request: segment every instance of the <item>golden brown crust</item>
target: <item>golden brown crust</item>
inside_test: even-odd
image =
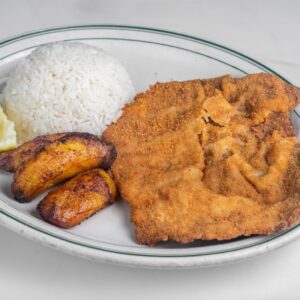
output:
[[[273,133],[274,129],[275,130],[281,133],[279,134],[284,137],[290,137],[295,135],[295,130],[292,125],[290,121],[289,112],[272,112],[268,117],[268,118],[263,121],[263,123],[256,125],[251,127],[251,129],[255,135],[259,140],[262,140]]]
[[[74,176],[83,171],[98,167],[108,168],[109,164],[113,162],[116,153],[113,146],[103,142],[97,137],[91,134],[85,133],[71,133],[53,142],[32,157],[25,163],[20,166],[14,175],[12,186],[12,192],[16,200],[20,202],[27,202],[31,200],[37,195],[53,185]]]
[[[0,169],[10,172],[14,173],[21,164],[27,161],[37,153],[44,149],[48,145],[54,141],[71,133],[65,132],[67,133],[61,133],[46,135],[39,136],[30,141],[23,144],[15,149],[3,152],[0,153]]]
[[[209,240],[213,239],[222,240],[255,234],[271,234],[299,222],[300,198],[298,142],[294,135],[288,113],[300,100],[298,89],[285,83],[274,75],[263,74],[254,74],[238,79],[226,76],[215,79],[180,82],[157,83],[144,93],[137,95],[134,102],[126,107],[121,117],[104,132],[103,139],[116,146],[118,156],[112,167],[112,173],[122,196],[131,208],[137,239],[140,243],[152,245],[160,241],[172,240],[185,243],[198,239]]]
[[[64,184],[50,192],[38,205],[38,210],[42,218],[47,222],[62,228],[70,228],[79,224],[84,220],[88,218],[100,210],[111,204],[115,201],[115,191],[116,189],[114,183],[107,173],[100,169],[94,169],[79,174]]]

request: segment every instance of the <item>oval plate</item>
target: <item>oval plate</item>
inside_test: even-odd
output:
[[[37,204],[43,195],[29,204],[20,204],[13,200],[10,192],[11,174],[0,172],[0,223],[10,229],[33,240],[71,254],[94,260],[133,266],[160,268],[184,268],[216,265],[240,260],[258,255],[287,244],[300,236],[300,227],[296,226],[276,235],[259,237],[243,238],[227,242],[205,242],[199,241],[185,246],[171,243],[161,244],[154,248],[138,245],[135,240],[129,212],[126,204],[120,201],[116,204],[104,210],[71,230],[65,230],[57,228],[42,221],[36,211]],[[45,30],[22,35],[0,42],[0,78],[4,79],[19,60],[27,55],[36,47],[50,42],[61,41],[79,41],[98,46],[118,57],[130,73],[137,91],[144,91],[149,85],[159,81],[183,80],[214,77],[228,73],[238,77],[251,73],[266,72],[274,74],[286,80],[266,66],[242,54],[228,48],[200,38],[162,30],[127,26],[103,25],[84,25]],[[299,133],[300,119],[295,110],[292,114],[292,120]]]

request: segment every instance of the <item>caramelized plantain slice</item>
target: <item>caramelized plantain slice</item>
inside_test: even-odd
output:
[[[39,152],[52,142],[71,133],[56,133],[58,134],[43,135],[35,138],[23,144],[15,149],[3,152],[0,153],[0,169],[10,172],[16,172],[17,168],[23,163],[27,161],[37,153]]]
[[[56,189],[50,192],[39,204],[37,208],[42,218],[47,222],[62,228],[69,228],[79,224],[84,220],[91,216],[100,210],[113,203],[116,197],[116,188],[113,181],[106,172],[101,169],[94,169],[81,173]]]
[[[113,162],[116,156],[116,152],[114,147],[101,141],[97,136],[87,133],[71,133],[51,143],[19,167],[14,175],[12,186],[12,192],[16,200],[20,202],[29,202],[36,196],[48,188],[66,179],[73,177],[81,172],[97,167],[108,169]]]

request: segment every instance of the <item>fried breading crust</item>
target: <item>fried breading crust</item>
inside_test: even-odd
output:
[[[14,149],[0,153],[0,169],[10,172],[14,173],[19,168],[21,164],[27,161],[37,153],[39,152],[52,142],[71,133],[65,133],[61,133],[46,135],[39,136],[30,141],[29,141]]]
[[[272,234],[295,224],[300,221],[299,145],[289,118],[289,111],[300,102],[300,91],[295,87],[287,84],[273,75],[261,73],[247,76],[237,79],[228,76],[207,80],[196,80],[180,82],[157,83],[144,93],[138,94],[133,103],[127,105],[117,122],[109,126],[102,136],[104,140],[115,145],[119,155],[112,167],[112,172],[122,197],[130,206],[137,239],[142,244],[153,245],[160,241],[172,240],[186,244],[196,239],[211,240],[226,240],[254,234]]]
[[[34,197],[50,187],[66,179],[73,177],[79,173],[96,167],[100,167],[105,169],[109,168],[116,156],[115,150],[113,146],[102,142],[97,136],[87,133],[71,133],[51,143],[19,167],[13,177],[12,192],[16,200],[20,202],[26,202],[31,201]]]
[[[37,208],[42,218],[47,222],[62,228],[70,228],[81,223],[84,220],[88,218],[100,210],[113,203],[116,197],[116,188],[113,181],[106,172],[101,169],[94,169],[79,174],[64,184],[50,192],[39,204]]]

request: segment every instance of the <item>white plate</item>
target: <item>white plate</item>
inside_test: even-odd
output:
[[[284,245],[294,240],[300,236],[300,227],[297,226],[279,234],[271,236],[244,238],[222,243],[200,241],[184,246],[170,243],[162,244],[154,248],[138,245],[135,240],[132,226],[129,220],[129,211],[125,204],[120,202],[102,211],[73,229],[69,230],[60,229],[41,221],[36,211],[36,206],[41,197],[28,204],[20,204],[13,200],[10,192],[11,176],[3,171],[0,175],[0,223],[14,231],[33,240],[71,254],[98,261],[102,261],[132,266],[164,268],[182,268],[214,265],[236,261],[255,256]],[[124,26],[100,25],[86,25],[52,29],[26,34],[0,42],[0,78],[5,78],[10,70],[15,66],[19,59],[29,54],[35,47],[46,43],[65,40],[72,41],[80,41],[98,46],[118,57],[126,67],[131,75],[137,91],[141,91],[157,81],[184,80],[198,78],[214,77],[228,73],[238,76],[258,72],[269,72],[281,77],[269,68],[242,54],[211,42],[199,38],[171,32],[153,29]],[[300,120],[295,111],[292,116],[296,130],[300,131]]]

